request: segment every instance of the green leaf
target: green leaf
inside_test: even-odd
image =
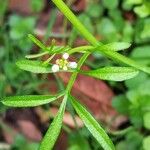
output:
[[[145,150],[149,150],[150,144],[150,136],[146,136],[148,137],[144,138],[143,143],[143,149]]]
[[[111,43],[104,45],[104,48],[110,49],[111,50],[118,51],[126,49],[130,47],[132,45],[130,43],[124,42],[115,42]],[[102,45],[102,47],[103,47],[103,46]]]
[[[146,18],[148,19],[144,19],[143,29],[141,33],[141,38],[143,39],[147,39],[149,42],[150,36],[150,32],[149,28],[150,24],[150,18]]]
[[[42,61],[28,60],[20,60],[16,62],[16,64],[20,69],[28,71],[35,73],[51,73],[52,72],[51,67],[51,65],[44,65]]]
[[[41,143],[40,146],[39,150],[52,150],[55,143],[59,135],[61,129],[63,117],[66,105],[66,102],[68,97],[66,97],[68,96],[64,97],[64,99],[61,105],[56,117],[54,119],[44,137],[44,138]]]
[[[116,27],[114,24],[114,22],[112,22],[112,20],[108,18],[104,17],[103,19],[102,17],[102,20],[96,24],[96,26],[98,34],[102,36],[103,37],[102,40],[104,40],[108,42],[114,42],[118,40],[117,28]]]
[[[129,5],[137,5],[142,3],[142,0],[126,0],[125,2]]]
[[[145,5],[143,3],[143,5],[135,7],[134,10],[135,13],[139,16],[143,18],[143,17],[147,17],[150,13],[150,9]]]
[[[126,42],[132,42],[134,33],[134,29],[131,23],[132,22],[125,22],[123,29],[122,33],[123,31],[123,38],[122,36],[123,39],[122,40]]]
[[[139,71],[131,67],[103,67],[105,68],[95,69],[97,70],[85,71],[80,71],[80,73],[86,75],[94,77],[100,79],[105,80],[118,81],[122,81],[135,77],[139,72]]]
[[[102,0],[102,2],[105,8],[106,7],[108,9],[113,9],[117,8],[117,7],[119,3],[119,1],[117,0]]]
[[[141,144],[142,146],[143,135],[139,132],[135,130],[129,132],[128,133],[125,138],[127,139],[125,140],[127,145],[126,146],[126,150],[140,150]],[[120,150],[122,150],[121,148]]]
[[[112,142],[106,133],[98,123],[93,117],[85,108],[85,107],[82,106],[74,97],[70,96],[72,104],[75,109],[77,113],[83,121],[85,125],[91,133],[95,138],[101,145],[104,149],[105,150],[115,150],[115,148]]]
[[[31,34],[28,34],[28,37],[38,46],[43,50],[46,51],[48,50],[46,46],[39,40]]]
[[[68,145],[69,145],[67,150],[91,150],[88,140],[88,138],[86,138],[83,134],[82,136],[81,130],[78,134],[78,132],[74,132],[70,134],[69,133]]]
[[[146,113],[145,113],[143,117],[144,123],[145,128],[150,129],[150,112]]]
[[[44,2],[40,0],[32,0],[30,1],[31,5],[30,3],[31,7],[31,9],[35,12],[40,12],[44,7]]]
[[[27,33],[29,33],[33,31],[36,21],[37,20],[33,17],[24,17],[17,15],[11,15],[9,19],[8,23],[10,27],[10,35],[11,39],[15,40],[19,40],[26,37],[27,35]]]
[[[101,16],[102,16],[103,12],[103,9],[105,9],[101,6],[103,5],[97,5],[97,3],[90,3],[88,6],[86,11],[89,16],[92,17],[97,18]]]
[[[146,58],[150,58],[150,46],[148,45],[144,45],[146,46],[142,46],[134,48],[131,54],[132,59],[133,58],[137,58],[140,59],[141,58],[145,59]]]
[[[80,20],[82,20],[83,24],[86,25],[87,28],[89,32],[93,33],[92,34],[94,33],[94,29],[93,24],[91,18],[87,15],[83,13],[83,15],[82,13],[79,17]]]
[[[136,77],[125,81],[125,84],[127,88],[132,89],[136,89],[137,88],[146,81],[148,80],[148,75],[146,73],[140,72]]]
[[[28,59],[32,59],[44,56],[45,55],[49,53],[47,52],[43,52],[41,53],[28,55],[24,56]]]
[[[114,97],[112,103],[112,105],[119,113],[127,115],[129,110],[129,104],[130,104],[127,98],[123,95],[119,95],[119,96]]]
[[[16,107],[32,107],[45,104],[49,103],[57,99],[63,95],[63,93],[59,93],[61,94],[53,95],[32,95],[20,96],[16,96],[6,97],[1,100],[2,103],[7,106]]]

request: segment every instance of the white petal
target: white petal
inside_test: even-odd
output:
[[[64,53],[62,57],[65,59],[68,59],[69,58],[69,54],[68,53]]]
[[[69,62],[68,67],[72,68],[73,69],[77,68],[77,63],[75,62]]]
[[[52,71],[54,72],[58,72],[59,70],[59,65],[55,64],[52,66]]]
[[[64,65],[63,70],[67,71],[68,69],[66,65],[65,67]]]

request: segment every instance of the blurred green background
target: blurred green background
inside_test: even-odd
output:
[[[67,21],[52,3],[50,0],[0,0],[0,98],[11,95],[40,94],[47,94],[63,88],[61,79],[57,76],[36,75],[18,69],[15,64],[16,60],[22,58],[26,55],[32,53],[36,53],[39,49],[26,37],[29,33],[37,36],[44,43],[49,44],[52,39],[56,40],[58,44],[74,46],[87,44]],[[91,33],[95,35],[97,39],[104,43],[121,41],[128,42],[132,44],[131,48],[123,52],[123,54],[144,65],[150,66],[150,0],[65,0],[65,1]],[[142,72],[136,77],[121,83],[109,82],[106,83],[111,89],[115,95],[112,100],[112,107],[118,112],[117,115],[122,115],[126,118],[125,121],[120,121],[120,123],[114,130],[105,123],[103,128],[107,129],[109,134],[115,145],[117,150],[149,150],[150,144],[150,76]],[[0,150],[37,150],[41,138],[46,131],[49,120],[44,121],[39,116],[43,115],[54,116],[49,114],[49,105],[35,109],[33,108],[28,110],[24,109],[11,109],[4,106],[0,103]],[[63,128],[63,132],[58,142],[55,147],[55,149],[70,150],[101,150],[101,148],[94,139],[84,127],[79,128],[71,127],[66,124]],[[109,65],[113,65],[110,60],[95,52],[85,64],[91,68],[97,68]],[[57,106],[57,104],[53,104],[52,106]]]

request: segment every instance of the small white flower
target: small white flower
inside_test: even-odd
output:
[[[59,65],[55,64],[52,66],[52,71],[54,72],[58,72],[59,70]]]
[[[69,70],[68,69],[67,66],[64,66],[63,69],[65,71]]]
[[[77,68],[77,63],[75,62],[69,62],[68,67],[72,68],[73,69]]]
[[[68,53],[64,53],[62,57],[66,60],[69,58],[69,54]]]

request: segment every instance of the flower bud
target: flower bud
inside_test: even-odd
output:
[[[73,69],[77,68],[77,63],[75,62],[69,62],[68,67],[72,68]]]
[[[69,58],[69,54],[68,53],[64,53],[62,57],[62,58],[66,60],[67,59]]]

